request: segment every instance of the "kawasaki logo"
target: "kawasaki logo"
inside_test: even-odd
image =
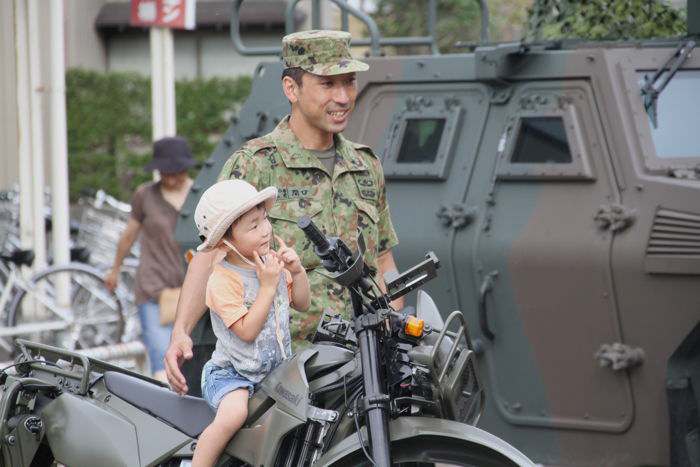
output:
[[[283,398],[296,406],[298,405],[301,399],[301,395],[296,395],[292,392],[281,385],[281,383],[278,383],[275,388],[275,391]]]

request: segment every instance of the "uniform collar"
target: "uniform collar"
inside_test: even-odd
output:
[[[300,142],[289,126],[289,115],[287,115],[269,135],[270,141],[274,144],[284,163],[287,168],[317,168],[325,171],[325,168],[318,158],[313,155],[310,151],[303,148]],[[344,138],[341,134],[335,134],[334,141],[336,152],[335,171],[334,176],[351,171],[363,171],[368,170],[365,163],[354,148],[353,143]]]

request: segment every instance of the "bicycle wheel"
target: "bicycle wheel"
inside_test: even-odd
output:
[[[15,296],[9,311],[7,325],[11,327],[19,326],[17,336],[72,350],[89,348],[120,343],[124,329],[123,307],[119,298],[104,286],[102,275],[93,267],[78,263],[70,263],[66,265],[50,267],[32,277],[28,287],[22,289]],[[57,297],[57,285],[62,281],[68,284],[68,292],[66,297]]]

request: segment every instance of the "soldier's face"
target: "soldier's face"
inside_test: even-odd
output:
[[[330,76],[320,76],[305,72],[302,77],[302,86],[296,86],[294,94],[299,114],[307,124],[325,132],[336,133],[342,132],[347,125],[355,104],[357,95],[356,72]]]

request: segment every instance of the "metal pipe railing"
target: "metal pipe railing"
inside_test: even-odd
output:
[[[375,56],[381,55],[381,46],[428,46],[433,54],[439,53],[435,37],[435,30],[437,19],[437,0],[428,0],[428,36],[417,36],[382,38],[376,22],[363,11],[348,4],[346,0],[329,0],[341,10],[341,29],[347,31],[349,27],[349,15],[354,16],[366,26],[369,32],[369,39],[352,40],[352,46],[370,46],[370,55]],[[281,55],[281,47],[276,46],[260,47],[250,47],[243,44],[240,34],[240,10],[243,0],[234,0],[231,19],[230,36],[236,50],[242,55]],[[294,33],[296,28],[294,13],[299,0],[290,0],[287,4],[285,15],[285,34]],[[488,41],[488,9],[485,0],[479,0],[482,12],[482,41]],[[320,0],[312,0],[312,28],[320,28]]]

